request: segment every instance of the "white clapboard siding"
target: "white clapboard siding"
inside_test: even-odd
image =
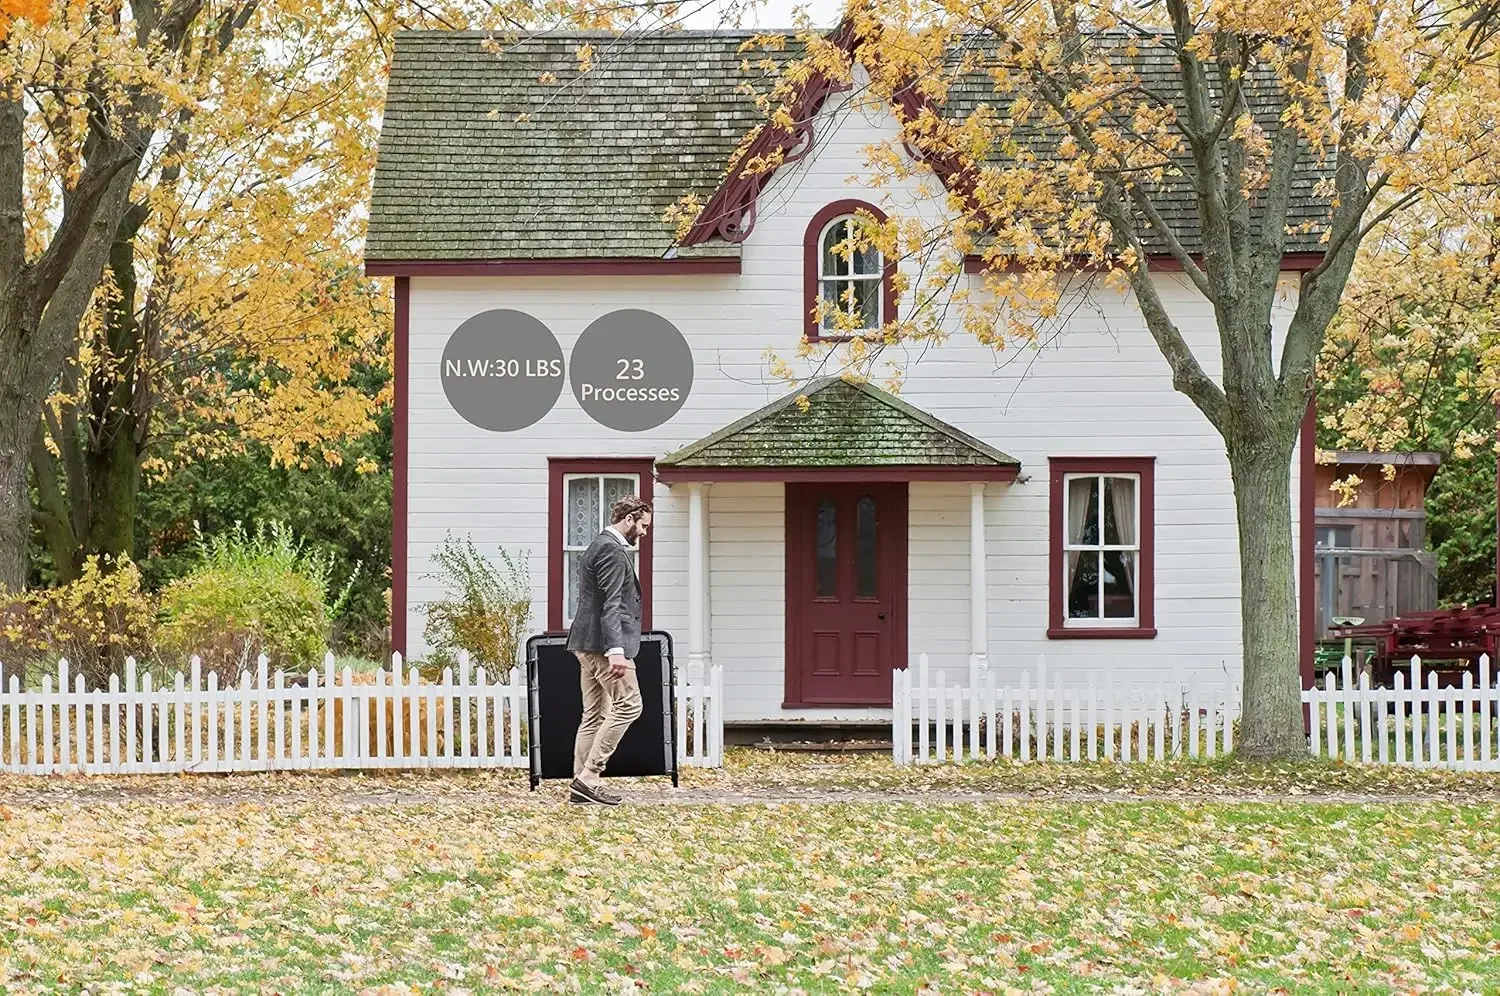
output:
[[[203,679],[201,660],[193,657],[188,676],[178,672],[160,688],[127,657],[124,675],[112,674],[106,689],[88,689],[81,673],[69,684],[70,663],[60,659],[53,692],[53,675],[43,675],[40,691],[21,688],[18,676],[0,674],[0,770],[21,774],[226,772],[321,769],[530,767],[530,749],[526,735],[529,694],[524,667],[513,668],[508,680],[498,682],[462,653],[456,670],[445,668],[438,682],[422,682],[415,667],[403,671],[401,654],[393,654],[391,668],[356,675],[347,667],[338,672],[330,652],[322,669],[295,675],[269,671],[267,657],[259,657],[253,679],[249,671],[220,689],[216,672]],[[718,767],[723,760],[722,669],[715,665],[703,681],[681,683],[675,688],[679,764]]]
[[[1203,692],[1192,679],[1180,682],[1155,680],[1151,689],[1129,687],[1110,675],[1089,674],[1086,683],[1070,683],[1054,671],[1049,677],[1046,659],[1038,656],[1036,670],[1006,671],[1003,682],[994,668],[983,672],[971,661],[965,684],[949,684],[943,672],[930,668],[927,654],[920,654],[917,667],[893,672],[893,759],[899,764],[1002,759],[1047,762],[1112,761],[1124,764],[1184,757],[1210,757],[1233,752],[1234,723],[1238,717],[1238,697],[1232,690]]]

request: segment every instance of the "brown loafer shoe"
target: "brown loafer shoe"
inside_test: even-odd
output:
[[[576,778],[571,782],[569,802],[588,803],[610,806],[619,805],[621,801],[621,797],[602,786],[591,786]]]

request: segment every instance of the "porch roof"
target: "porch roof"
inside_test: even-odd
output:
[[[666,482],[741,479],[784,481],[841,477],[863,480],[1014,480],[1021,468],[1018,460],[872,384],[855,384],[838,377],[825,377],[815,381],[656,461],[658,477]],[[798,398],[806,398],[805,411]]]

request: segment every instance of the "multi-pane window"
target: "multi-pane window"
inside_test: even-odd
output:
[[[1064,572],[1063,585],[1066,601],[1066,626],[1133,626],[1139,624],[1141,579],[1140,478],[1137,474],[1100,474],[1067,474],[1063,475],[1065,527],[1062,564],[1056,566]]]
[[[823,307],[821,325],[822,331],[837,335],[857,331],[879,330],[885,321],[882,302],[884,263],[881,253],[860,233],[858,220],[852,214],[833,219],[825,226],[819,240],[819,284]],[[839,327],[840,313],[853,317],[855,328]]]
[[[579,568],[584,551],[608,524],[608,512],[613,503],[638,492],[640,485],[637,475],[585,474],[568,474],[563,476],[565,518],[562,556],[564,603],[564,626],[569,625],[576,610],[579,582]],[[629,548],[628,552],[633,568],[639,573],[639,548]]]

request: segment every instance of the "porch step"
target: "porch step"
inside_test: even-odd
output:
[[[753,749],[778,752],[837,753],[855,753],[876,752],[888,754],[893,750],[892,741],[830,741],[814,742],[804,741],[776,742],[766,739],[750,745]]]

